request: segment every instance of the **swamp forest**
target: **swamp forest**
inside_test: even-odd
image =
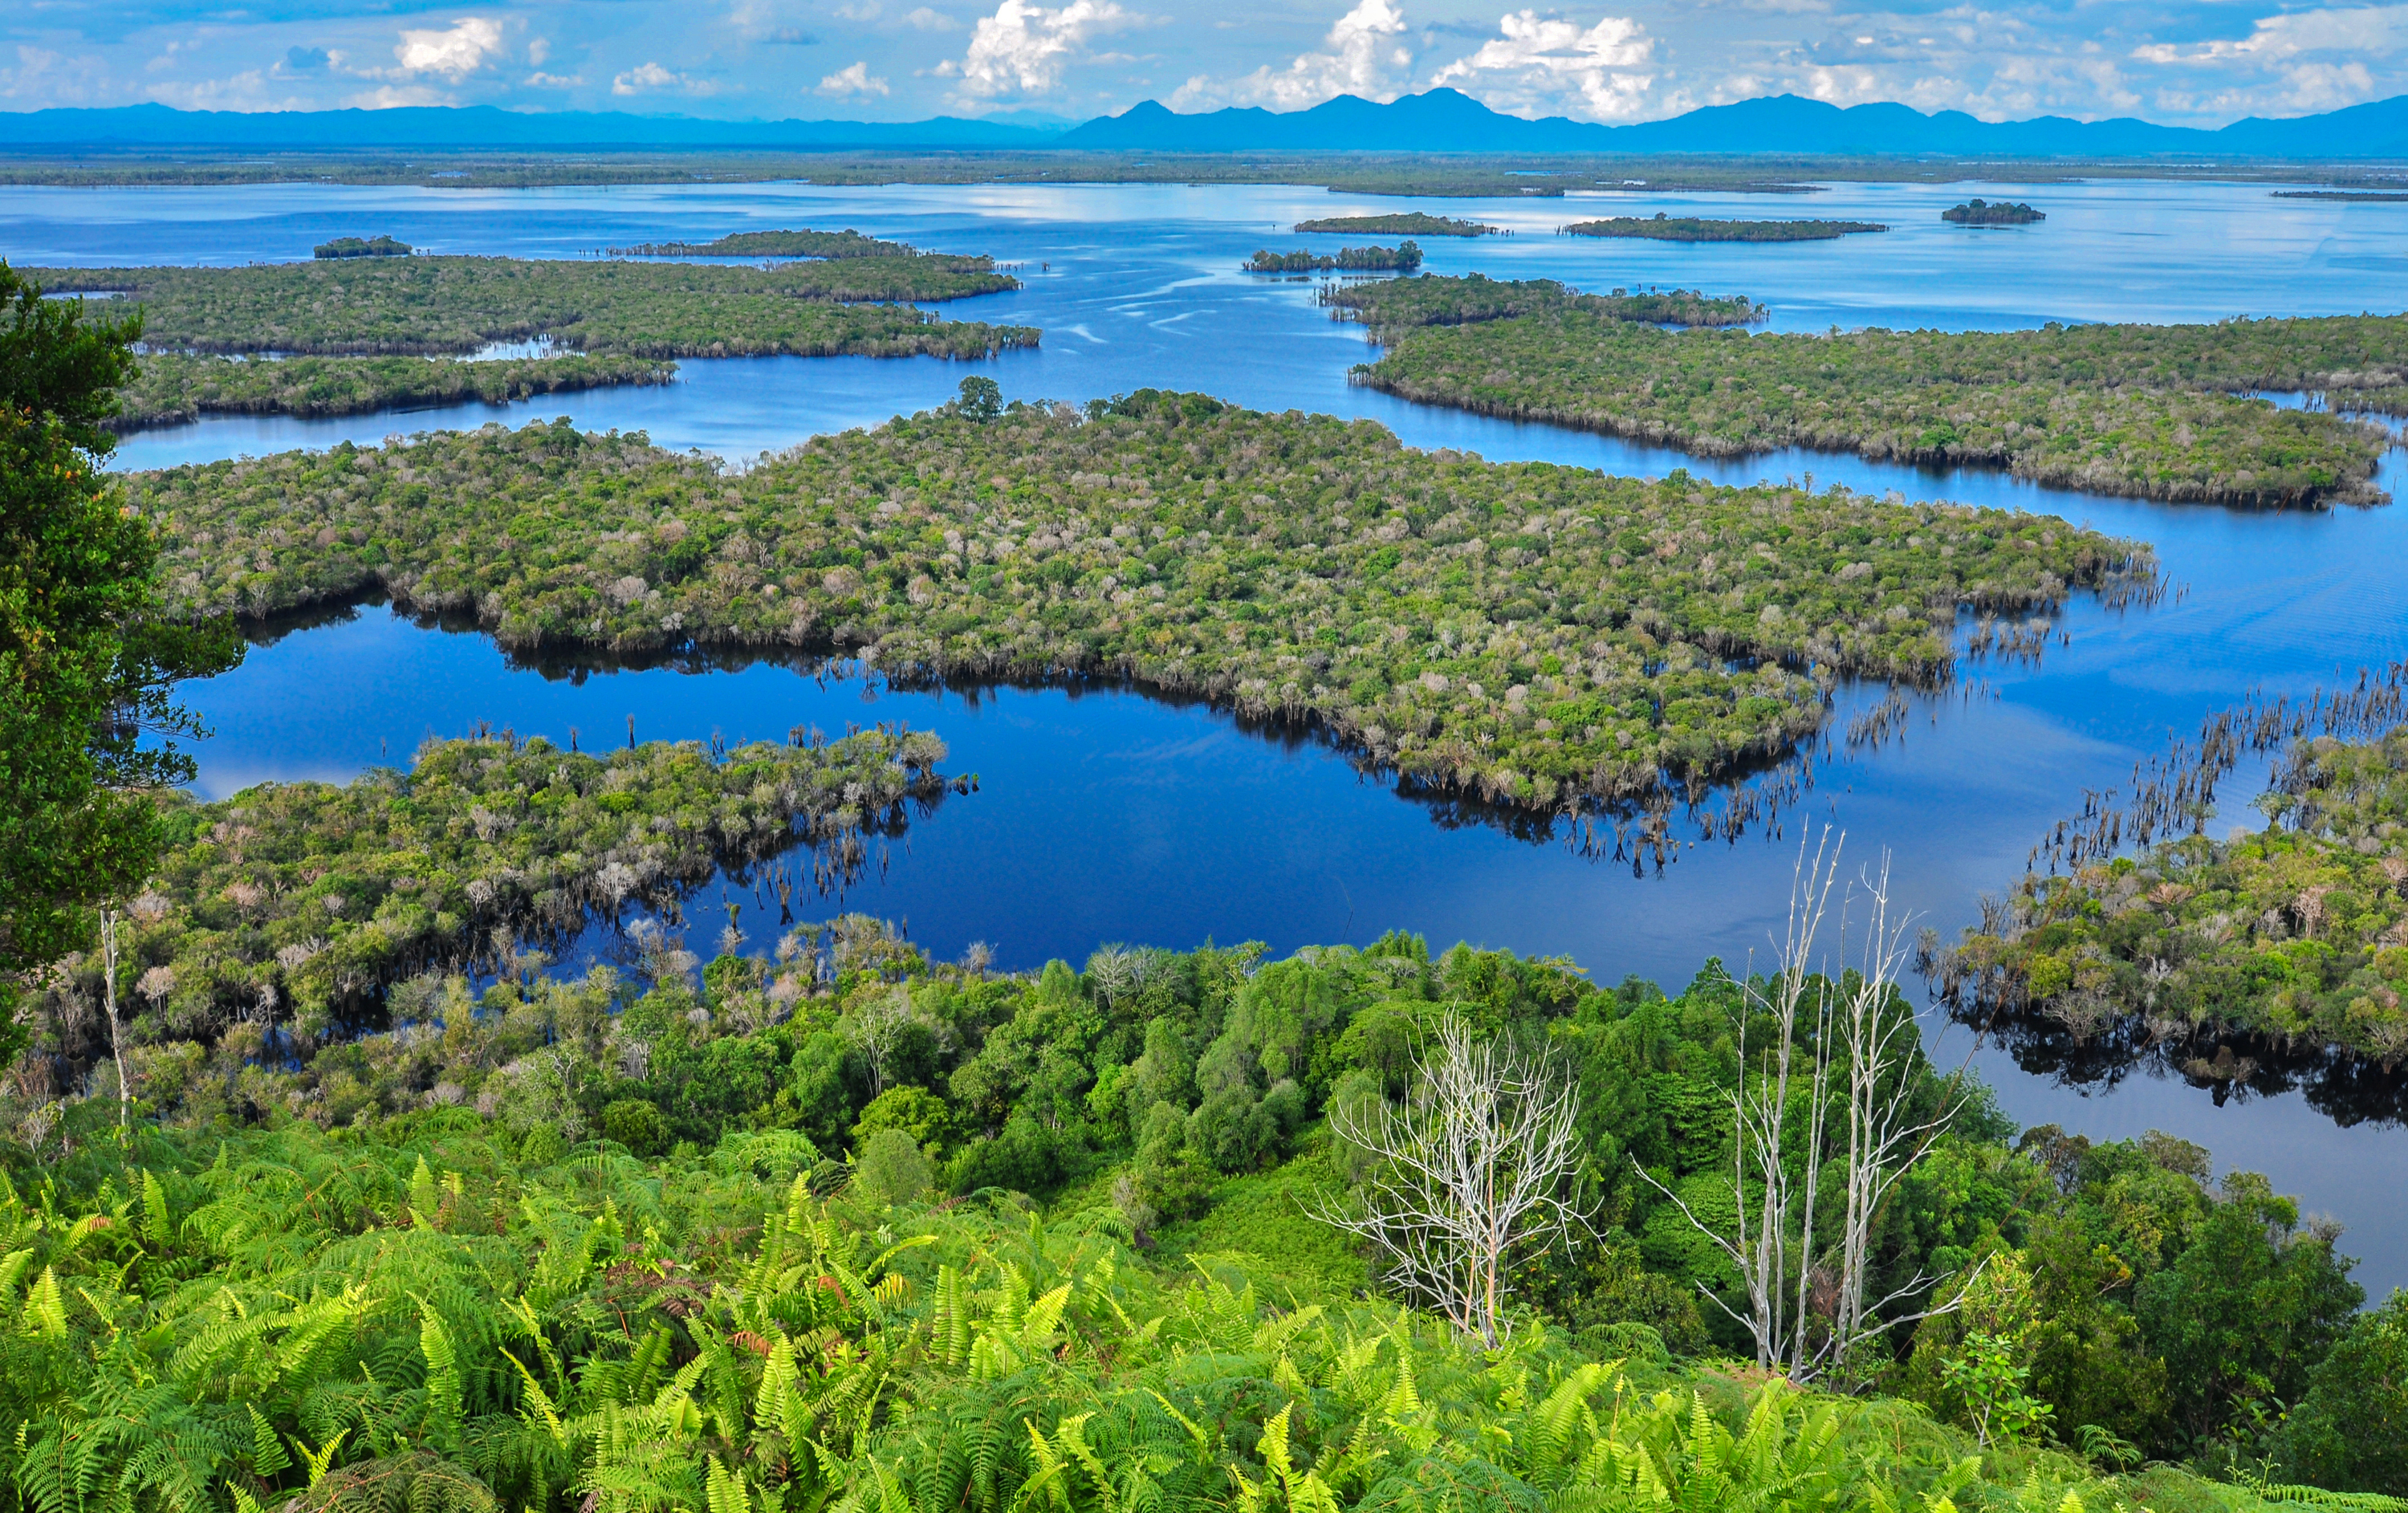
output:
[[[1911,907],[1904,837],[1851,838],[1837,815],[1873,755],[2100,630],[2179,613],[2187,590],[2142,526],[2225,509],[2229,532],[2384,511],[2408,384],[2408,315],[2326,313],[1975,329],[1794,328],[1777,289],[1651,283],[1669,229],[1545,236],[1562,184],[1494,164],[1364,162],[1465,212],[1236,219],[1185,260],[1318,343],[1332,392],[1679,448],[1690,462],[1626,471],[1410,442],[1382,420],[1232,400],[1177,371],[1107,393],[1036,393],[1013,364],[1110,346],[1103,307],[1040,301],[1073,257],[923,252],[924,223],[815,232],[707,212],[595,228],[597,257],[446,251],[204,265],[0,266],[0,1479],[37,1513],[1075,1513],[1811,1508],[1858,1513],[2110,1513],[2408,1508],[2408,1291],[2372,1296],[2350,1231],[2197,1140],[2018,1120],[1964,1044],[1968,1035],[2145,1050],[2245,1103],[2259,1056],[2318,1054],[2379,1082],[2408,1050],[2408,662],[2237,705],[2110,793],[2035,771],[2067,814],[1967,917]],[[886,718],[875,691],[1046,688],[1194,706],[1514,847],[1554,838],[1645,890],[1680,853],[1760,841],[1782,880],[1749,952],[1696,930],[1677,980],[1514,942],[1455,941],[1383,919],[1272,946],[1198,914],[1183,940],[1099,939],[1038,959],[976,937],[939,946],[863,898],[976,825],[1002,796],[933,720]],[[651,735],[466,711],[367,766],[203,784],[208,687],[372,605],[566,679],[753,663],[860,694],[859,718]],[[709,364],[792,358],[806,385],[935,370],[946,398],[738,458],[526,410],[537,395],[678,393]],[[2003,507],[1799,476],[1716,482],[1714,462],[1788,449],[1992,471],[2121,504],[2096,525],[2035,492]],[[439,423],[374,438],[118,466],[118,435],[435,407]],[[1937,186],[1893,221],[1630,220],[1880,250],[1934,238]],[[1242,259],[1266,224],[1409,241]],[[1007,892],[1052,856],[982,861],[968,886]],[[1174,891],[1176,854],[1106,885]],[[2215,798],[2266,772],[2249,827]]]

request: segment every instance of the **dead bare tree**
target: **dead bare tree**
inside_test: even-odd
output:
[[[1939,1280],[1922,1272],[1878,1299],[1869,1299],[1874,1234],[1883,1205],[1962,1107],[1961,1079],[1954,1078],[1934,1097],[1918,1076],[1921,1027],[1897,983],[1909,959],[1909,918],[1892,919],[1887,855],[1875,874],[1843,889],[1839,867],[1845,838],[1826,831],[1811,847],[1802,842],[1775,975],[1741,982],[1737,1031],[1741,1079],[1733,1093],[1732,1211],[1728,1226],[1702,1218],[1679,1195],[1639,1167],[1731,1262],[1745,1292],[1745,1313],[1708,1290],[1706,1296],[1752,1334],[1759,1365],[1800,1382],[1847,1374],[1863,1345],[1894,1327],[1955,1307],[1953,1301],[1904,1315],[1886,1311]],[[1843,960],[1859,893],[1863,910],[1856,970],[1836,976],[1816,966],[1816,944],[1838,899]],[[1837,1240],[1817,1235],[1826,1170],[1835,1163],[1843,1191]],[[1750,1053],[1749,1026],[1769,1018],[1773,1043]]]
[[[1574,1082],[1549,1051],[1474,1039],[1460,1021],[1450,1015],[1439,1030],[1435,1049],[1418,1057],[1412,1090],[1403,1106],[1382,1101],[1333,1108],[1332,1129],[1372,1157],[1370,1172],[1351,1202],[1319,1206],[1315,1216],[1369,1242],[1384,1256],[1386,1280],[1442,1312],[1464,1333],[1497,1345],[1511,1267],[1518,1259],[1570,1228],[1585,1228],[1585,1213],[1571,1191],[1584,1153],[1577,1133],[1580,1106]]]
[[[113,905],[104,905],[100,911],[100,920],[104,971],[104,999],[108,1023],[111,1050],[117,1071],[121,1131],[130,1125],[130,1087],[122,1048],[118,1008],[118,913]]]

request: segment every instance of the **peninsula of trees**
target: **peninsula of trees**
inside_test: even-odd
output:
[[[941,320],[902,302],[958,299],[1018,287],[984,259],[920,254],[788,262],[767,267],[657,262],[514,260],[502,258],[430,256],[222,268],[171,267],[22,270],[52,293],[117,291],[143,315],[145,340],[156,347],[211,352],[280,351],[318,355],[457,354],[543,335],[586,352],[659,358],[781,354],[981,357],[1039,342],[1034,329]]]
[[[1318,254],[1306,250],[1281,253],[1259,250],[1244,266],[1247,272],[1275,274],[1323,271],[1397,271],[1410,273],[1420,266],[1424,255],[1416,243],[1409,239],[1394,248],[1378,247],[1345,248],[1334,254]]]
[[[1496,282],[1427,277],[1331,293],[1372,324],[1386,351],[1356,373],[1358,380],[1417,401],[1584,427],[1719,456],[1803,446],[1926,464],[1994,465],[2057,486],[2141,497],[2290,507],[2382,502],[2372,474],[2391,440],[2380,426],[2242,396],[2258,390],[2326,390],[2360,396],[2366,408],[2390,408],[2408,399],[2408,316],[2237,321],[2210,325],[2092,325],[2011,332],[1863,331],[1828,335],[1666,330],[1594,297],[1507,297]]]
[[[1959,945],[1942,973],[1947,990],[1976,1010],[2038,1011],[2085,1037],[2140,1035],[2162,1042],[2237,1031],[2269,1039],[2329,1047],[2352,1057],[2393,1066],[2408,1053],[2408,726],[2372,741],[2303,740],[2291,754],[2261,804],[2272,823],[2222,841],[2198,835],[2157,844],[2140,855],[2083,867],[2071,877],[2027,878],[2013,898],[2011,912]]]
[[[674,381],[675,364],[640,357],[572,355],[487,361],[392,357],[301,357],[266,361],[168,352],[143,356],[136,374],[121,392],[122,408],[108,423],[120,435],[142,428],[187,423],[208,414],[279,413],[308,417],[337,416],[479,401],[496,405],[541,394]]]
[[[354,236],[338,237],[313,248],[313,257],[322,260],[336,260],[366,257],[407,257],[414,250],[410,246],[389,236],[380,236],[371,240]]]
[[[1978,197],[1941,212],[1942,221],[1950,223],[1976,227],[2002,227],[2036,223],[2046,219],[2044,214],[2028,204],[2002,202],[1985,202]]]
[[[1147,392],[1082,413],[1021,407],[992,421],[940,411],[812,442],[738,476],[627,438],[583,436],[564,423],[178,468],[129,478],[127,501],[162,526],[179,612],[263,614],[383,591],[405,606],[472,614],[505,645],[653,650],[700,644],[861,654],[893,678],[1103,677],[1323,727],[1368,761],[1425,785],[1554,812],[1782,753],[1824,725],[1831,680],[1849,673],[1928,682],[1948,675],[1957,607],[2041,610],[2077,588],[2114,590],[2149,570],[2144,550],[2041,518],[1769,487],[1735,490],[1411,451],[1372,422],[1245,412],[1204,397]]]
[[[1544,313],[1581,312],[1605,321],[1709,327],[1743,325],[1764,321],[1767,308],[1743,296],[1710,296],[1685,290],[1627,292],[1618,287],[1608,295],[1582,294],[1553,279],[1498,280],[1475,274],[1460,277],[1430,275],[1327,288],[1321,293],[1320,301],[1333,309],[1333,319],[1354,320],[1372,327],[1374,340],[1390,340],[1392,334],[1414,328],[1475,324]]]
[[[1850,235],[1886,232],[1886,224],[1848,221],[1814,220],[1720,220],[1670,217],[1663,211],[1652,218],[1620,217],[1572,223],[1563,228],[1570,236],[1650,239],[1683,242],[1777,242],[1836,239]]]
[[[1396,214],[1326,218],[1297,222],[1292,229],[1297,234],[1333,234],[1378,236],[1472,237],[1497,234],[1497,227],[1463,219],[1436,216],[1420,211]]]

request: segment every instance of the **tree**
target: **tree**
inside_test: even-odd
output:
[[[963,379],[959,386],[959,398],[954,402],[961,414],[977,422],[985,423],[997,419],[1002,413],[1001,391],[996,380],[982,377],[971,377]]]
[[[144,790],[189,781],[194,766],[167,737],[200,735],[196,722],[169,697],[176,678],[219,672],[239,661],[241,646],[229,626],[177,623],[160,614],[152,526],[120,505],[99,464],[115,444],[103,423],[117,407],[116,390],[132,377],[140,320],[88,321],[79,301],[50,300],[1,263],[0,269],[0,1059],[13,1056],[22,1035],[12,1012],[23,975],[93,944],[97,904],[135,891],[162,844],[156,810]]]
[[[1895,1315],[1888,1310],[1931,1287],[1937,1278],[1920,1272],[1879,1299],[1868,1298],[1876,1220],[1895,1186],[1926,1156],[1963,1102],[1952,1090],[1933,1099],[1924,1082],[1918,1022],[1896,985],[1907,957],[1907,920],[1890,920],[1887,864],[1863,884],[1866,912],[1858,967],[1837,978],[1813,968],[1817,944],[1837,893],[1843,918],[1856,902],[1854,887],[1842,893],[1839,866],[1845,838],[1826,833],[1810,854],[1802,843],[1775,977],[1742,984],[1736,1028],[1739,1078],[1732,1093],[1732,1211],[1728,1221],[1702,1217],[1642,1166],[1638,1167],[1731,1263],[1745,1292],[1745,1313],[1710,1292],[1706,1295],[1755,1338],[1758,1364],[1800,1383],[1848,1371],[1860,1347],[1889,1329],[1956,1306]],[[1828,1210],[1822,1185],[1835,1178],[1842,1188],[1837,1240],[1816,1228]],[[1750,1024],[1769,1020],[1770,1042],[1750,1054]]]
[[[1436,1050],[1418,1059],[1412,1091],[1402,1106],[1383,1099],[1337,1105],[1330,1114],[1332,1131],[1370,1157],[1370,1169],[1350,1206],[1324,1206],[1315,1216],[1369,1241],[1384,1255],[1389,1283],[1445,1314],[1459,1330],[1493,1347],[1501,1338],[1500,1317],[1512,1267],[1570,1229],[1586,1225],[1573,1185],[1584,1158],[1577,1088],[1550,1051],[1492,1041],[1475,1043],[1461,1021],[1451,1014],[1440,1027]]]

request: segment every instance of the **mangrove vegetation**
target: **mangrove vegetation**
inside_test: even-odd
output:
[[[1949,955],[1942,988],[1971,1011],[2037,1012],[2083,1040],[2104,1036],[2168,1044],[2202,1077],[2214,1074],[2216,1050],[2233,1037],[2323,1049],[2391,1066],[2408,1050],[2408,725],[2372,740],[2304,739],[2290,750],[2260,805],[2270,821],[2264,829],[2216,841],[2198,833],[2150,845],[2140,854],[2087,864],[2064,876],[2029,876]]]
[[[1649,239],[1682,242],[1779,242],[1834,239],[1852,235],[1886,232],[1886,224],[1849,221],[1812,220],[1717,220],[1688,217],[1671,218],[1660,210],[1654,218],[1619,217],[1571,223],[1563,228],[1567,234],[1585,236]]]
[[[380,236],[372,239],[351,236],[337,237],[313,248],[313,257],[322,260],[337,260],[352,258],[409,256],[413,250],[411,246],[389,236]]]
[[[1298,234],[1336,234],[1379,236],[1472,237],[1498,234],[1498,227],[1463,219],[1437,216],[1423,212],[1407,212],[1395,214],[1325,218],[1297,222],[1292,229]]]
[[[2408,398],[2408,316],[2239,320],[2209,325],[2057,325],[2015,332],[1866,331],[1825,334],[1667,331],[1592,297],[1530,299],[1503,296],[1511,284],[1427,277],[1329,292],[1325,300],[1355,309],[1387,350],[1354,372],[1358,381],[1418,401],[1588,428],[1717,456],[1803,446],[1927,464],[1997,466],[2054,486],[2157,499],[2308,507],[2384,500],[2372,477],[2391,438],[2382,426],[2245,396],[2257,390],[2331,390],[2334,404],[2390,409]]]
[[[1039,341],[1032,328],[945,321],[900,302],[950,300],[1018,287],[984,259],[922,254],[790,262],[764,267],[625,261],[545,261],[433,256],[220,268],[182,267],[22,270],[50,293],[114,292],[143,317],[145,340],[154,347],[218,353],[277,352],[320,355],[461,354],[493,344],[544,337],[587,352],[660,358],[784,354],[982,357]]]
[[[1301,250],[1283,253],[1259,250],[1243,267],[1248,272],[1272,274],[1326,271],[1379,271],[1410,273],[1418,268],[1424,258],[1418,244],[1409,239],[1393,248],[1374,246],[1344,249],[1332,255]]]
[[[129,478],[125,499],[162,531],[169,597],[182,612],[258,616],[383,592],[407,607],[470,615],[507,647],[655,652],[698,644],[845,654],[898,678],[1108,677],[1320,728],[1409,780],[1543,810],[1651,792],[1670,774],[1699,778],[1787,749],[1824,725],[1832,681],[1851,674],[1932,683],[1951,677],[1958,610],[2044,611],[2079,588],[2123,592],[2148,580],[2145,550],[2037,517],[1777,487],[1713,488],[1680,473],[1654,481],[1408,450],[1373,422],[1242,411],[1206,397],[1145,392],[1086,411],[1018,406],[989,420],[972,404],[813,441],[732,477],[712,461],[552,424],[181,467]]]
[[[498,405],[537,395],[629,385],[658,385],[675,380],[675,364],[640,357],[573,354],[538,358],[481,361],[406,357],[299,357],[272,361],[168,352],[143,356],[137,372],[120,392],[121,408],[108,422],[118,435],[142,428],[186,423],[203,415],[275,413],[323,417],[480,402]]]
[[[2045,221],[2046,215],[2026,203],[1986,202],[1978,197],[1942,211],[1941,219],[1947,223],[1975,227],[2001,227],[2031,224]]]
[[[1320,302],[1332,309],[1333,318],[1356,321],[1374,327],[1374,340],[1388,339],[1383,333],[1426,326],[1466,325],[1546,313],[1577,311],[1606,321],[1684,326],[1738,326],[1766,320],[1767,308],[1743,296],[1713,297],[1684,290],[1628,292],[1618,287],[1609,295],[1584,294],[1552,279],[1498,280],[1473,274],[1460,277],[1432,275],[1330,287],[1321,292]]]

